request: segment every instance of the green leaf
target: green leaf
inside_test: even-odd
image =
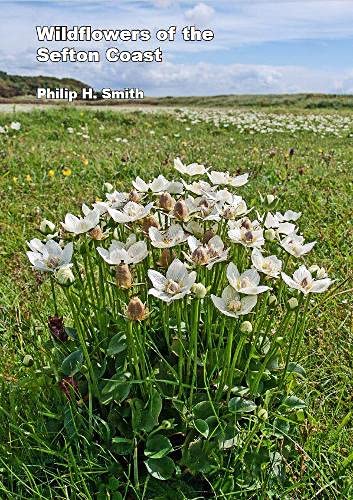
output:
[[[149,473],[155,478],[161,480],[166,480],[170,479],[173,475],[175,470],[175,465],[172,459],[168,457],[164,457],[159,459],[153,459],[151,458],[144,462]]]
[[[146,448],[144,452],[146,456],[153,459],[157,459],[162,458],[172,451],[174,450],[168,438],[160,434],[155,434],[149,438],[146,443]]]
[[[300,375],[305,378],[306,376],[306,372],[304,368],[299,364],[294,362],[290,362],[288,365],[287,371],[291,373],[295,373]]]
[[[241,397],[236,397],[229,400],[228,407],[231,412],[238,413],[249,413],[255,410],[256,409],[256,405],[253,401],[240,398]]]
[[[158,421],[162,408],[162,401],[161,397],[159,393],[156,389],[152,389],[151,395],[149,400],[146,406],[141,411],[141,419],[140,424],[141,426],[139,430],[143,430],[149,432],[154,428],[158,426]]]
[[[275,436],[282,438],[288,434],[290,430],[290,423],[287,421],[282,419],[276,418],[275,419],[273,423],[273,432]]]
[[[306,408],[306,403],[302,400],[295,396],[288,396],[283,399],[282,404],[283,405],[291,409],[295,409]]]
[[[125,400],[128,396],[130,392],[131,388],[131,383],[126,381],[125,379],[121,379],[117,380],[112,379],[102,388],[102,396],[101,400],[102,404],[107,404],[113,400],[119,403]]]
[[[193,407],[193,413],[196,419],[202,419],[204,420],[210,416],[214,416],[215,412],[211,403],[212,402],[206,401],[202,401],[198,403]]]
[[[66,357],[62,363],[61,368],[62,372],[67,376],[73,376],[77,373],[78,373],[82,366],[83,362],[83,355],[81,350],[78,350],[73,352],[68,356]]]
[[[205,420],[201,419],[196,419],[194,422],[195,429],[204,437],[207,439],[207,438],[209,434],[209,428],[208,424]]]
[[[120,455],[130,455],[133,451],[133,440],[120,437],[114,437],[112,440],[113,447],[115,452]]]
[[[107,355],[112,356],[124,351],[126,348],[126,338],[125,334],[121,333],[118,333],[112,337],[109,343],[107,350]]]

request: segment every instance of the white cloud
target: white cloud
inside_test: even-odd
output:
[[[198,3],[196,6],[186,11],[185,14],[186,19],[190,22],[197,25],[200,24],[204,24],[208,22],[215,15],[215,9],[204,3]]]

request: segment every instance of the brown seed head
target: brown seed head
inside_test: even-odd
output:
[[[131,273],[128,265],[124,263],[122,263],[117,266],[116,271],[116,282],[117,286],[121,288],[128,289],[132,287],[133,282]]]
[[[189,215],[189,211],[186,204],[184,200],[178,200],[175,204],[173,213],[176,218],[183,221],[186,221]]]
[[[89,233],[90,237],[94,240],[100,241],[101,240],[104,238],[104,235],[102,230],[100,226],[96,226],[96,227],[90,230]]]
[[[126,314],[129,320],[134,321],[141,321],[145,319],[148,315],[148,310],[142,302],[138,297],[132,297],[127,307]]]
[[[159,198],[159,206],[163,209],[167,211],[169,211],[173,210],[175,203],[175,201],[173,197],[167,192],[165,192],[161,194]]]

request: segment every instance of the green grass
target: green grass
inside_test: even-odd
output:
[[[301,357],[309,378],[302,386],[302,397],[308,402],[310,418],[303,426],[297,464],[287,464],[295,486],[284,498],[353,498],[352,464],[353,424],[352,401],[353,379],[352,343],[353,233],[352,197],[353,193],[352,171],[353,143],[351,138],[329,136],[322,138],[311,133],[289,134],[239,134],[233,127],[218,129],[209,124],[199,124],[186,131],[186,125],[167,115],[58,109],[44,112],[0,116],[0,126],[15,119],[21,122],[22,129],[7,139],[0,134],[1,209],[0,232],[1,239],[0,254],[0,486],[1,498],[94,498],[93,492],[87,489],[91,478],[105,478],[112,474],[108,469],[109,460],[104,450],[75,449],[63,440],[58,415],[59,399],[46,374],[48,361],[44,346],[48,333],[37,319],[39,313],[44,318],[52,312],[47,299],[49,288],[34,277],[24,255],[26,240],[36,236],[36,229],[42,218],[60,222],[68,210],[78,213],[82,202],[93,202],[107,180],[120,189],[138,174],[148,179],[161,172],[171,179],[173,160],[177,155],[187,162],[198,161],[222,170],[250,172],[251,181],[244,191],[250,198],[272,193],[280,197],[280,207],[303,211],[301,225],[308,240],[318,239],[314,258],[341,284],[340,295],[326,301],[317,315],[313,314]],[[89,140],[67,132],[67,126],[79,132],[81,127],[87,127]],[[21,362],[27,353],[34,358],[34,365],[28,368]],[[61,173],[65,166],[73,170],[67,178]],[[128,139],[128,143],[116,142],[117,137]],[[296,148],[293,156],[288,155],[289,148]],[[55,172],[54,178],[47,175],[51,169]]]

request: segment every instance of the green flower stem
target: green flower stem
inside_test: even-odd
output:
[[[193,305],[193,313],[192,330],[190,338],[192,356],[190,355],[189,359],[193,358],[193,369],[191,385],[190,400],[190,407],[192,407],[193,398],[193,394],[195,387],[197,377],[198,357],[198,333],[200,316],[200,299],[195,299]],[[188,380],[190,380],[190,374],[188,374]]]
[[[64,288],[64,292],[66,296],[69,305],[72,313],[73,319],[77,327],[77,333],[80,344],[84,358],[86,363],[93,387],[95,395],[99,398],[100,393],[95,373],[92,365],[90,356],[87,347],[86,341],[84,337],[84,329],[85,328],[81,329],[81,323],[79,319],[79,311],[75,302],[73,295],[70,290],[70,288]]]
[[[216,400],[220,401],[219,400],[225,387],[227,381],[231,363],[232,350],[233,346],[234,332],[235,326],[231,325],[231,328],[227,328],[228,335],[226,347],[223,360],[222,372],[220,381],[216,395]]]
[[[280,346],[276,342],[277,338],[281,336],[282,331],[285,332],[291,316],[292,311],[288,310],[275,334],[273,340],[272,338],[271,346],[268,352],[265,357],[263,362],[259,370],[254,383],[253,388],[251,391],[252,394],[256,393],[258,389],[258,386],[266,369],[268,363],[271,358],[278,350]]]
[[[301,318],[301,306],[304,298],[302,294],[299,299],[299,303],[296,311],[294,327],[293,326],[289,344],[287,352],[285,364],[282,375],[281,380],[280,387],[283,387],[284,382],[288,367],[292,350],[293,345],[298,332],[299,322]],[[304,331],[305,327],[305,317],[308,300],[307,300],[304,307],[304,312],[302,320],[304,325],[301,331]],[[299,346],[301,341],[301,334],[298,339],[297,347]]]
[[[182,392],[183,388],[182,385],[183,381],[184,365],[184,345],[181,326],[181,311],[180,306],[179,304],[175,304],[175,309],[177,320],[177,325],[179,345],[180,345],[179,350],[178,364],[179,384],[179,390],[178,397],[181,397]]]
[[[50,274],[50,279],[52,295],[54,304],[54,308],[55,316],[58,316],[58,312],[57,301],[55,289],[54,277],[51,275]]]
[[[232,387],[233,385],[233,377],[236,365],[238,361],[241,357],[246,338],[247,338],[247,334],[241,333],[241,335],[235,351],[229,371],[227,375],[227,383],[228,387],[227,400],[228,402],[230,397]]]

